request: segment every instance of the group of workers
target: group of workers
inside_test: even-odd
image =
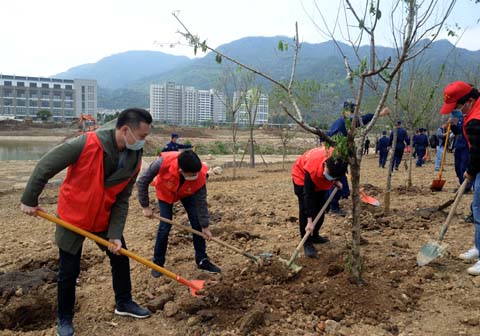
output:
[[[120,113],[115,128],[101,128],[67,141],[50,150],[37,164],[27,184],[21,199],[21,211],[34,217],[40,209],[39,197],[49,179],[64,169],[69,168],[59,191],[57,213],[58,217],[78,227],[108,239],[111,244],[105,251],[110,260],[115,303],[115,314],[141,318],[150,316],[149,310],[137,304],[132,297],[129,259],[119,253],[121,248],[127,248],[123,233],[129,206],[129,200],[136,181],[138,189],[138,200],[143,210],[143,215],[149,218],[153,216],[148,193],[148,185],[154,184],[161,217],[172,220],[173,204],[178,201],[182,202],[192,227],[203,232],[207,240],[213,236],[208,227],[209,217],[206,196],[207,167],[192,150],[177,151],[192,146],[177,144],[178,134],[174,133],[160,155],[137,180],[140,170],[145,139],[149,135],[152,117],[145,109],[129,108]],[[320,146],[306,152],[295,161],[292,170],[293,189],[298,201],[300,235],[310,234],[303,249],[307,257],[315,258],[317,254],[314,244],[328,243],[328,238],[319,234],[324,218],[324,213],[315,226],[314,220],[335,188],[339,189],[330,205],[330,213],[346,215],[339,207],[339,197],[348,197],[347,164],[341,157],[333,155],[334,147]],[[444,93],[444,103],[440,112],[461,119],[452,129],[457,134],[462,134],[468,159],[463,177],[473,185],[474,195],[472,207],[475,226],[474,246],[460,257],[464,259],[478,260],[480,247],[480,179],[475,179],[480,168],[480,93],[476,88],[464,82],[454,82],[447,86]],[[80,272],[80,262],[84,237],[57,225],[54,239],[59,249],[59,264],[57,280],[57,335],[70,336],[74,334],[73,324],[76,282]],[[347,102],[344,106],[343,115],[333,123],[328,135],[347,134],[346,121],[354,122],[360,127],[370,122],[374,114],[366,114],[353,121],[354,104]],[[153,255],[153,262],[161,266],[165,265],[170,225],[160,220]],[[221,272],[220,268],[211,262],[206,253],[205,239],[193,235],[196,263],[198,268],[213,273]],[[405,130],[398,121],[396,125],[397,138],[392,169],[398,169],[405,147],[410,143]],[[389,139],[383,131],[383,136],[378,140],[379,166],[385,167],[387,152],[392,145],[393,133]],[[428,142],[422,128],[414,140],[417,156],[423,159]],[[472,275],[480,275],[480,261],[467,270]],[[387,107],[378,114],[382,117],[391,113]],[[151,275],[156,278],[162,275],[152,270]],[[421,166],[423,162],[417,160],[417,165]]]

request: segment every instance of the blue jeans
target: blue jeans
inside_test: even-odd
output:
[[[474,183],[474,193],[472,205],[472,209],[474,221],[475,233],[474,238],[475,242],[475,246],[479,251],[480,249],[480,179],[479,174],[477,174]]]
[[[165,262],[169,233],[171,228],[170,224],[160,221],[155,245],[153,262],[158,265],[163,266]],[[198,231],[202,231],[198,218],[197,206],[196,205],[196,200],[194,196],[189,196],[181,200],[182,204],[186,211],[192,228]],[[202,260],[207,258],[205,241],[202,237],[192,234],[193,238],[193,243],[195,251],[195,260],[198,265]],[[174,205],[159,200],[158,202],[160,211],[160,216],[171,220],[173,216],[172,211]]]
[[[59,249],[59,267],[57,277],[57,315],[59,319],[63,319],[72,320],[74,315],[76,281],[80,272],[80,263],[82,248],[80,248],[79,252],[74,255]],[[129,259],[123,255],[116,255],[106,250],[106,252],[110,260],[113,287],[115,295],[115,301],[117,304],[131,300],[131,285]],[[125,241],[122,237],[122,247],[126,249]]]
[[[437,171],[439,171],[441,166],[441,162],[444,148],[444,146],[437,146],[436,149],[435,169]]]
[[[396,148],[394,151],[394,156],[392,161],[392,165],[390,168],[392,171],[395,166],[395,169],[398,169],[402,159],[405,147],[400,147],[400,148]]]
[[[342,198],[346,199],[350,196],[350,191],[347,178],[346,179],[346,175],[343,175],[339,180],[342,184],[342,189],[341,191],[336,193],[332,200],[330,204],[330,209],[338,209],[340,208],[339,203],[340,198]],[[332,187],[329,191],[328,195],[330,195],[336,187],[332,185]]]

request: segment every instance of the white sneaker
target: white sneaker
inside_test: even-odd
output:
[[[472,275],[480,275],[480,261],[479,261],[474,264],[474,265],[467,269],[467,272]]]
[[[468,260],[475,259],[479,258],[479,250],[475,247],[472,248],[466,252],[459,255],[460,260],[461,259]]]

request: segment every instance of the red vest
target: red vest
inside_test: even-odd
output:
[[[91,232],[103,232],[108,230],[111,209],[116,200],[116,196],[127,186],[133,176],[140,170],[141,161],[132,176],[126,180],[111,187],[105,188],[104,182],[103,148],[97,136],[94,132],[87,132],[87,139],[81,154],[78,160],[68,168],[66,177],[60,189],[57,208],[57,212],[60,218],[78,227]]]
[[[472,120],[477,119],[475,120],[480,120],[480,99],[479,97],[473,106],[471,111],[465,116],[463,126],[463,131],[466,141],[467,139],[468,146],[470,149],[470,142],[466,132],[466,125]]]
[[[167,203],[172,204],[179,200],[192,195],[195,193],[205,185],[208,168],[205,164],[202,163],[202,167],[196,180],[190,181],[186,179],[180,187],[180,175],[178,163],[178,157],[181,152],[165,152],[160,154],[163,159],[157,176],[156,177],[156,182],[155,186],[158,199]]]
[[[304,178],[305,172],[308,172],[315,185],[315,191],[328,190],[332,187],[334,181],[329,181],[323,176],[325,162],[331,155],[334,149],[331,147],[327,149],[324,147],[317,147],[306,152],[296,160],[292,168],[292,177],[295,184],[300,186],[304,186]]]

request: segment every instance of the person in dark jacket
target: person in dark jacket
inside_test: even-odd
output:
[[[455,110],[451,112],[452,119],[449,121],[452,121],[451,129],[455,136],[454,147],[454,163],[456,175],[460,184],[462,184],[464,180],[464,174],[467,168],[469,158],[468,149],[467,143],[463,134],[463,126],[464,118],[461,111]],[[470,183],[467,187],[466,192],[470,191],[472,186]],[[452,122],[456,120],[456,124]]]
[[[132,301],[129,258],[118,253],[121,248],[127,249],[123,233],[128,211],[128,201],[140,168],[145,138],[149,134],[152,117],[145,109],[131,108],[120,112],[115,128],[101,128],[69,140],[53,148],[38,162],[26,186],[21,199],[21,210],[26,214],[35,216],[38,209],[42,210],[38,202],[40,195],[49,179],[68,167],[67,175],[61,186],[58,200],[57,213],[59,217],[73,225],[109,240],[111,244],[106,252],[110,260],[115,302],[115,314],[141,318],[149,317],[151,312]],[[59,265],[57,279],[57,336],[74,336],[73,320],[75,309],[75,297],[76,281],[79,275],[83,242],[85,237],[57,225],[54,239],[59,249]]]
[[[181,144],[177,142],[179,137],[177,133],[172,133],[171,136],[171,141],[167,143],[161,152],[177,151],[180,149],[188,149],[192,148],[192,145],[188,144]]]
[[[425,133],[424,134],[425,130],[424,128],[420,128],[419,130],[419,134],[415,135],[413,145],[417,154],[417,160],[416,165],[417,167],[421,167],[423,165],[426,152],[426,150],[429,144],[427,135]]]
[[[387,132],[384,130],[382,133],[382,137],[378,140],[377,147],[377,149],[379,153],[379,167],[385,168],[385,165],[387,160],[389,149],[388,151],[389,143],[389,139],[386,135]]]
[[[364,146],[364,150],[363,154],[366,155],[368,155],[369,151],[370,143],[370,139],[367,137],[366,137]]]
[[[405,150],[405,147],[410,145],[410,140],[408,136],[407,132],[401,125],[401,121],[397,121],[396,126],[395,132],[397,133],[397,141],[396,146],[394,150],[394,155],[390,169],[393,170],[393,169],[398,170],[400,164]],[[394,132],[393,134],[393,130],[390,135],[389,142],[389,147],[392,147],[393,142],[393,138]]]
[[[438,144],[436,148],[435,171],[440,171],[442,158],[445,144],[447,127],[447,123],[442,123],[442,125],[437,129],[436,134],[438,140]]]
[[[337,134],[340,134],[347,137],[346,121],[348,120],[353,121],[353,115],[356,106],[353,102],[345,101],[343,107],[342,116],[339,118],[332,124],[330,129],[327,133],[328,137],[332,137]],[[339,181],[341,182],[342,186],[342,191],[336,193],[330,205],[330,211],[341,216],[346,216],[346,212],[340,208],[339,201],[341,197],[346,199],[350,196],[350,191],[347,179],[345,175],[340,177]],[[374,114],[369,114],[361,115],[357,121],[356,127],[360,127],[369,123],[373,118]],[[390,109],[386,106],[379,114],[380,117],[386,116],[390,113]],[[332,192],[333,188],[329,191]]]
[[[148,187],[155,178],[155,186],[161,217],[171,220],[173,216],[173,206],[175,202],[180,201],[186,211],[190,224],[194,230],[200,231],[207,237],[212,238],[209,228],[209,217],[206,197],[207,193],[206,184],[208,167],[202,163],[196,153],[192,151],[162,153],[149,167],[139,179],[137,183],[138,191],[138,200],[143,209],[144,216],[150,218],[154,215],[149,205]],[[171,228],[170,224],[160,221],[154,251],[153,263],[163,267],[166,259],[169,232]],[[195,260],[198,268],[213,273],[221,273],[220,269],[210,261],[206,253],[205,239],[197,235],[193,235],[193,242],[195,253]],[[152,269],[151,275],[157,279],[162,274]]]

